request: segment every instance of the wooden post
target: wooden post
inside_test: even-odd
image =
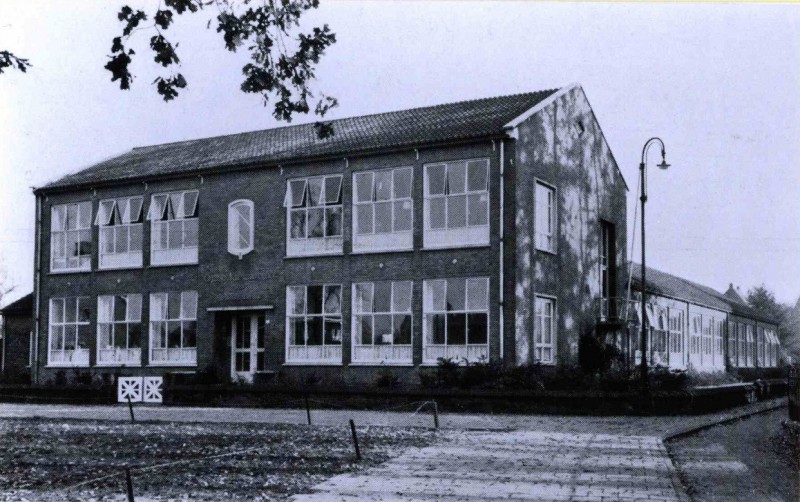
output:
[[[127,399],[129,407],[131,422],[135,422],[135,420],[132,402],[131,401],[130,395],[128,395]]]
[[[356,458],[359,462],[361,460],[361,456],[355,426],[354,421],[350,418],[349,422],[351,430],[354,447],[355,451]]]
[[[311,418],[310,407],[309,403],[308,394],[304,396],[306,410],[307,418],[307,423],[309,426],[312,425]]]
[[[126,486],[127,496],[128,502],[135,502],[135,497],[134,499],[132,480],[129,467],[125,467]]]
[[[434,399],[433,402],[433,410],[434,424],[434,428],[438,430],[439,426],[438,406],[436,401]]]

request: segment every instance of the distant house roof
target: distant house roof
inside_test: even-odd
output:
[[[680,277],[647,267],[646,272],[647,293],[661,295],[720,310],[744,317],[777,325],[778,321],[766,314],[711,288]],[[641,265],[633,263],[632,273],[632,288],[641,289]]]
[[[313,123],[136,148],[123,154],[98,163],[42,187],[40,191],[77,186],[90,186],[112,181],[147,179],[158,176],[174,176],[220,168],[275,163],[357,153],[365,153],[390,149],[500,136],[504,134],[503,126],[555,93],[557,89],[474,100],[342,119],[332,121],[335,134],[327,139],[319,139]]]
[[[1,309],[0,310],[0,315],[33,315],[33,293],[30,293]]]

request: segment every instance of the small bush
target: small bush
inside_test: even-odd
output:
[[[400,380],[398,376],[393,374],[390,370],[384,369],[378,376],[375,381],[375,386],[379,388],[395,388],[399,386]]]
[[[55,374],[52,382],[53,386],[58,387],[63,387],[67,385],[67,379],[66,372],[62,370],[58,370]]]

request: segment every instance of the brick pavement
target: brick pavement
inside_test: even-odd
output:
[[[337,476],[315,486],[311,494],[294,496],[294,501],[337,500],[498,500],[503,499],[547,501],[683,501],[675,470],[659,437],[623,436],[609,434],[565,433],[531,431],[491,432],[451,432],[437,444],[421,449],[413,449],[375,468],[357,473]]]

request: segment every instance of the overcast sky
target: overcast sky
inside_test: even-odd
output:
[[[658,155],[651,156],[647,213],[647,260],[650,265],[724,291],[731,281],[745,290],[763,283],[783,302],[795,302],[800,294],[800,5],[480,2],[416,2],[325,2],[308,20],[329,23],[338,39],[318,69],[318,89],[339,99],[338,117],[558,87],[577,81],[582,85],[631,189],[628,198],[629,236],[634,212],[639,159],[644,142],[654,134],[664,139],[672,168],[664,173],[654,168]],[[243,54],[233,55],[223,50],[220,36],[205,26],[212,13],[179,17],[173,31],[189,86],[175,102],[163,103],[150,84],[157,73],[146,44],[152,34],[140,30],[132,44],[140,52],[133,68],[138,77],[130,91],[121,92],[104,69],[112,38],[121,30],[115,14],[124,1],[45,2],[5,0],[0,4],[0,48],[30,59],[34,67],[26,74],[9,71],[0,77],[0,257],[18,288],[9,301],[33,289],[34,198],[30,189],[136,146],[268,128],[278,125],[257,97],[238,92]]]

